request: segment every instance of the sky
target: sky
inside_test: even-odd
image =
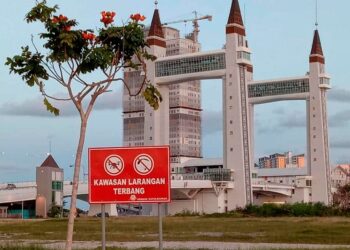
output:
[[[46,112],[37,89],[27,87],[20,77],[9,73],[9,69],[4,65],[6,58],[20,52],[20,47],[31,43],[31,34],[36,42],[40,44],[37,34],[43,31],[40,24],[27,24],[23,17],[36,2],[32,0],[2,0],[0,10],[1,32],[0,64],[0,182],[35,181],[35,168],[45,160],[47,153],[51,152],[57,162],[65,171],[65,179],[70,179],[73,172],[71,166],[74,161],[79,129],[79,119],[73,107],[66,103],[60,106],[62,116],[56,117]],[[240,0],[241,7],[254,68],[254,80],[261,80],[305,75],[308,70],[308,60],[311,47],[316,17],[315,0]],[[318,27],[326,62],[326,70],[331,76],[332,89],[328,92],[328,115],[331,164],[350,163],[350,106],[350,83],[349,70],[350,18],[348,14],[350,7],[350,0],[318,1]],[[255,106],[255,158],[278,152],[304,153],[306,149],[305,101],[285,101]],[[200,40],[203,51],[221,49],[225,42],[225,27],[232,0],[179,0],[175,1],[159,0],[158,6],[162,22],[194,18],[193,10],[202,15],[213,15],[213,21],[200,21]],[[120,24],[127,19],[130,14],[139,12],[147,17],[145,24],[150,24],[154,8],[153,0],[107,0],[101,1],[89,0],[79,1],[47,0],[49,5],[58,4],[61,9],[57,12],[79,21],[79,28],[99,28],[100,11],[109,10],[117,12],[116,22]],[[122,146],[122,128],[121,85],[115,87],[113,92],[106,95],[98,101],[89,122],[84,154],[82,176],[88,164],[86,156],[87,147]],[[222,103],[221,80],[207,80],[202,82],[202,106],[203,110],[202,139],[202,152],[204,158],[222,157]],[[191,22],[173,25],[184,34],[191,32]],[[53,94],[61,94],[63,89],[52,87]]]

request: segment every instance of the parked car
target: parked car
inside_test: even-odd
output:
[[[16,188],[16,185],[12,183],[8,183],[10,184],[7,184],[6,189],[8,190],[12,190]]]

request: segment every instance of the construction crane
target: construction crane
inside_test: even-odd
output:
[[[182,22],[186,23],[188,22],[192,22],[193,26],[193,32],[188,36],[186,37],[190,37],[193,41],[197,43],[198,42],[199,26],[198,21],[201,20],[205,20],[212,21],[212,16],[210,15],[198,16],[198,15],[197,11],[193,11],[195,18],[189,19],[178,20],[164,23],[161,25],[165,26],[171,24],[182,23]]]

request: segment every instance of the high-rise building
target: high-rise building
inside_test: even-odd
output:
[[[258,159],[258,167],[261,168],[301,168],[305,166],[305,156],[304,154],[294,155],[290,151],[283,154],[277,153],[270,155],[269,157],[265,156]]]
[[[200,80],[195,80],[180,83],[175,83],[169,86],[169,140],[172,166],[176,166],[183,162],[189,158],[201,158],[201,105]],[[124,146],[144,146],[144,123],[145,103],[143,97],[140,95],[133,97],[129,97],[129,92],[134,93],[140,89],[143,77],[142,71],[132,70],[128,70],[124,72],[124,78],[130,89],[124,87],[123,100],[123,113],[124,127],[123,142]],[[166,42],[166,56],[173,56],[186,54],[200,51],[200,44],[194,40],[192,35],[181,38],[179,30],[169,27],[162,27],[162,31]],[[144,32],[147,34],[149,29]]]

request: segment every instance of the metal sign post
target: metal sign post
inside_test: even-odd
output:
[[[159,227],[159,250],[163,250],[163,237],[162,222],[161,206],[161,203],[158,203],[158,211]]]
[[[106,224],[105,219],[105,204],[101,204],[101,210],[102,226],[102,250],[105,250],[106,248],[106,239],[105,224]]]

